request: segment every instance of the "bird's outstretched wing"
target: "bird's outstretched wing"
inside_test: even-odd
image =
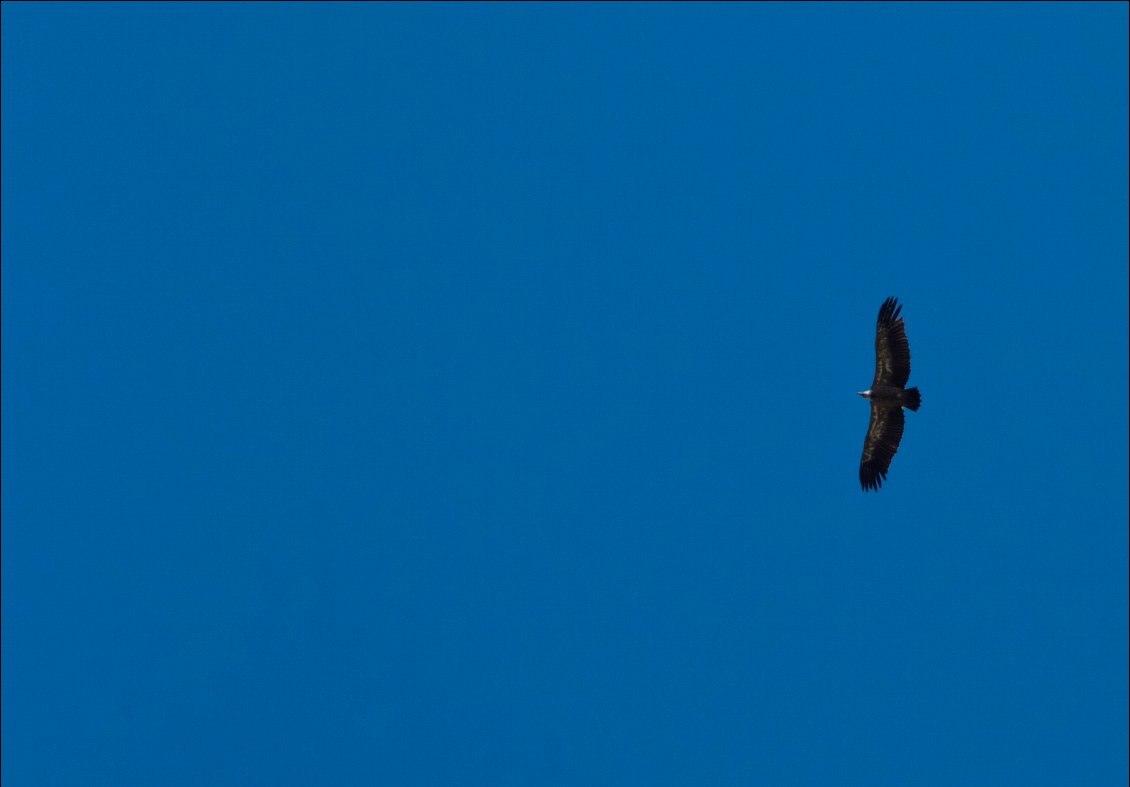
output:
[[[863,490],[878,490],[885,479],[893,457],[897,451],[904,429],[904,414],[900,406],[883,406],[872,401],[870,422],[865,440],[860,467],[860,479]]]
[[[878,313],[876,332],[876,366],[872,389],[879,387],[904,388],[910,374],[910,353],[903,320],[899,315],[902,309],[894,297],[885,299]]]

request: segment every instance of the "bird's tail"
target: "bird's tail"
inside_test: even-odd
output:
[[[921,403],[921,396],[918,387],[912,387],[904,391],[903,406],[913,411],[917,411]]]

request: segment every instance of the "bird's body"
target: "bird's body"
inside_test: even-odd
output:
[[[908,390],[891,386],[874,386],[873,388],[860,394],[871,401],[882,404],[899,404],[903,406],[909,406],[905,404],[908,400]],[[917,391],[917,389],[909,389],[913,391]],[[915,406],[910,409],[917,409]]]
[[[905,388],[910,372],[910,353],[903,320],[899,316],[901,309],[895,298],[887,298],[880,308],[876,330],[876,370],[871,389],[859,393],[871,403],[871,416],[860,465],[860,482],[864,490],[878,490],[885,479],[892,459],[898,448],[904,429],[903,407],[916,411],[922,402],[918,388]]]

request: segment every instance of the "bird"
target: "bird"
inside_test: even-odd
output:
[[[898,449],[904,428],[904,408],[917,412],[921,403],[921,395],[917,387],[905,388],[911,369],[909,346],[905,331],[904,320],[899,316],[902,308],[895,297],[888,297],[881,306],[877,317],[875,350],[876,362],[874,378],[870,389],[858,393],[870,401],[871,413],[860,464],[859,475],[863,491],[878,490],[886,478],[892,460]]]

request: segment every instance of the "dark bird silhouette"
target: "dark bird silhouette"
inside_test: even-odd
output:
[[[878,490],[886,478],[892,460],[898,449],[904,428],[904,407],[914,411],[919,409],[921,397],[917,387],[905,388],[911,369],[909,348],[903,319],[899,316],[902,308],[893,296],[883,302],[878,314],[876,332],[876,367],[871,389],[858,393],[871,402],[871,416],[863,450],[859,473],[863,490]]]

